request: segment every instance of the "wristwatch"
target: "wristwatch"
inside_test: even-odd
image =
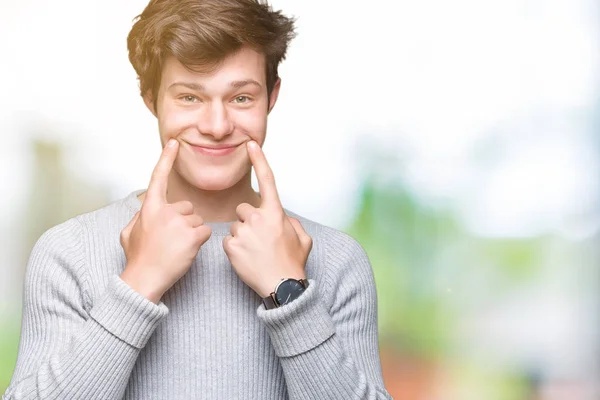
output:
[[[308,279],[302,279],[298,280],[291,278],[281,280],[271,294],[263,299],[263,304],[267,310],[276,308],[289,303],[296,299],[308,288],[309,284]]]

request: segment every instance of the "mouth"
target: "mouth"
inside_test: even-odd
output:
[[[194,152],[209,156],[224,156],[230,154],[236,150],[240,145],[223,146],[218,148],[210,147],[205,147],[193,145],[190,144],[190,146]]]

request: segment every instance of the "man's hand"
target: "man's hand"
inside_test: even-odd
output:
[[[262,297],[268,296],[283,278],[305,279],[305,265],[312,246],[312,239],[305,231],[297,219],[288,217],[283,210],[275,184],[273,173],[260,146],[254,141],[248,141],[248,151],[258,179],[261,201],[260,207],[256,208],[247,203],[240,204],[236,209],[238,220],[231,225],[231,234],[224,238],[223,247],[238,276],[249,286]]]
[[[133,288],[153,302],[158,303],[163,294],[189,270],[200,248],[211,236],[211,227],[204,225],[201,217],[193,214],[193,204],[187,200],[171,204],[167,203],[167,188],[168,178],[178,151],[178,142],[172,138],[165,147],[153,172],[145,198],[141,209],[121,232],[121,244],[126,254],[127,265],[120,277]]]

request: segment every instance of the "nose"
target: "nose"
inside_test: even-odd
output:
[[[202,108],[202,112],[199,116],[197,125],[200,132],[202,134],[213,136],[215,140],[220,140],[231,133],[233,129],[233,125],[226,108],[221,102],[214,102]]]

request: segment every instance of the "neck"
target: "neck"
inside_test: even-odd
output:
[[[194,214],[201,216],[204,222],[230,222],[238,220],[236,209],[239,204],[246,203],[258,208],[261,203],[260,194],[254,191],[251,185],[251,170],[237,183],[232,187],[222,190],[203,190],[191,185],[181,178],[181,176],[173,169],[168,182],[167,200],[169,204],[185,200],[190,201],[194,206]],[[142,192],[137,198],[143,203],[146,192]]]

